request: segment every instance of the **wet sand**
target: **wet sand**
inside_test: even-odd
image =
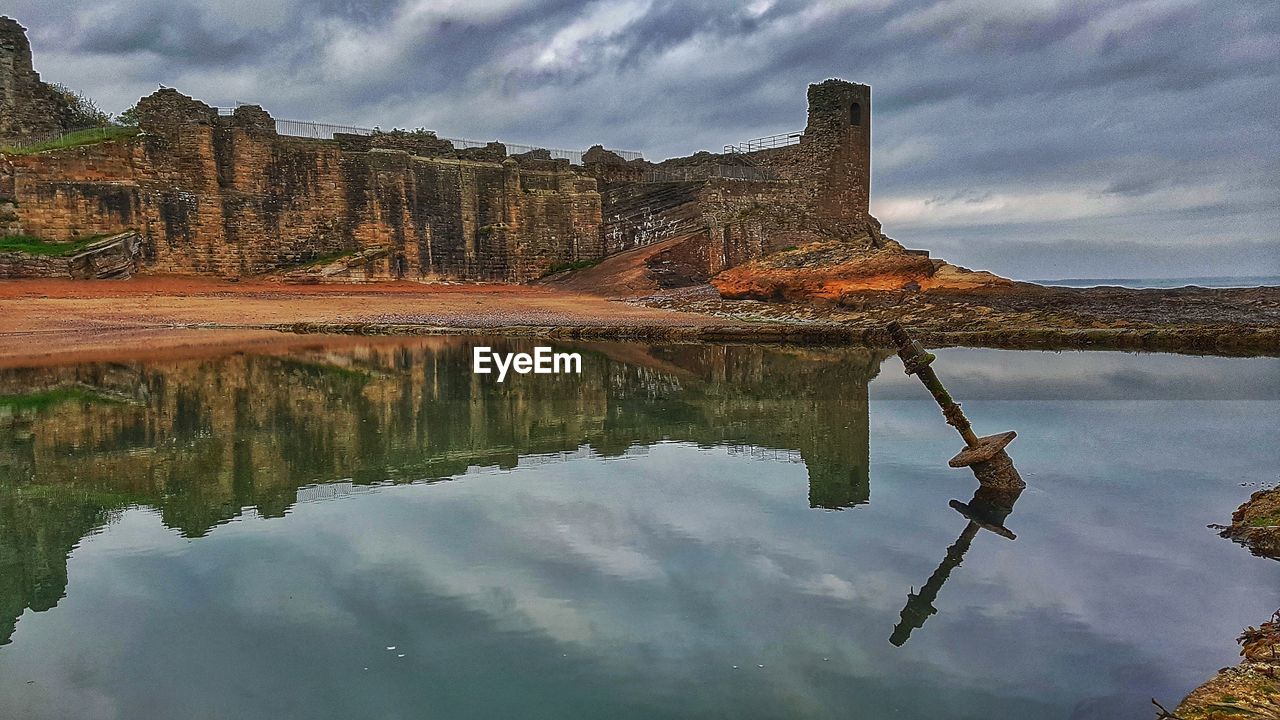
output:
[[[374,331],[378,328],[408,327],[424,333],[432,330],[506,333],[512,329],[562,327],[598,330],[636,328],[697,328],[727,324],[725,320],[703,315],[637,306],[591,296],[539,287],[500,285],[426,285],[415,283],[382,283],[375,285],[290,285],[266,282],[234,282],[160,276],[118,281],[0,281],[0,367],[162,354],[190,354],[210,349],[286,343],[314,343],[316,339],[282,334],[280,330]]]

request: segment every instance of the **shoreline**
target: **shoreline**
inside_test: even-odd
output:
[[[1040,350],[1100,350],[1232,356],[1280,356],[1280,323],[1268,322],[1280,309],[1280,289],[1177,291],[1129,291],[1120,298],[1138,297],[1145,305],[1129,319],[1071,314],[1060,293],[941,296],[927,292],[909,301],[868,292],[865,307],[722,300],[697,287],[644,298],[621,299],[569,291],[546,285],[381,283],[366,284],[296,285],[262,281],[233,282],[172,276],[144,276],[125,281],[0,281],[0,366],[72,362],[89,358],[203,352],[211,349],[315,342],[316,334],[356,336],[480,335],[570,340],[625,340],[645,342],[717,342],[890,347],[882,327],[893,318],[905,323],[925,346]],[[1098,292],[1067,297],[1098,297]]]
[[[226,329],[261,329],[286,333],[376,336],[449,335],[490,335],[549,339],[749,343],[850,346],[890,350],[894,348],[883,328],[873,326],[855,327],[815,324],[734,324],[695,326],[633,326],[611,325],[542,326],[524,325],[494,326],[436,326],[384,323],[289,323],[256,327],[230,326]],[[1152,352],[1229,357],[1280,357],[1280,330],[1262,330],[1233,338],[1214,332],[1199,332],[1174,329],[1147,330],[1133,329],[1012,329],[1008,331],[945,331],[915,328],[911,334],[929,348],[964,347],[1015,350]]]

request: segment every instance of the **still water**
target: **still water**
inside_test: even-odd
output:
[[[471,338],[360,345],[351,340],[284,352],[0,371],[0,718],[1109,718],[1150,716],[1152,696],[1170,707],[1219,668],[1237,662],[1234,636],[1280,607],[1280,562],[1258,558],[1212,532],[1251,491],[1280,479],[1280,360],[943,349],[936,367],[982,434],[1017,429],[1010,453],[1029,486],[1003,523],[1016,540],[972,525],[948,501],[969,501],[977,484],[969,472],[946,467],[961,442],[898,359],[870,351],[697,346],[581,345],[582,376],[519,376],[500,384],[469,372]],[[527,344],[488,341],[501,350],[527,349]]]

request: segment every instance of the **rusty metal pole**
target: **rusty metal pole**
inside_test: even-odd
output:
[[[887,330],[903,362],[906,373],[916,375],[929,391],[942,410],[947,423],[955,427],[967,446],[947,463],[953,468],[970,467],[982,486],[1019,489],[1025,486],[1004,448],[1017,436],[1014,431],[981,437],[976,435],[958,403],[949,394],[930,365],[936,358],[908,335],[904,328],[895,321],[887,325]]]

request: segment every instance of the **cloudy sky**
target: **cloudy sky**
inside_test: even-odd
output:
[[[212,103],[257,102],[279,117],[386,127],[426,127],[447,135],[582,149],[597,142],[659,159],[804,126],[804,85],[835,76],[874,86],[874,167],[872,209],[892,237],[955,262],[1022,278],[1280,275],[1280,4],[1272,0],[888,0],[670,2],[659,0],[100,0],[90,3],[7,0],[5,11],[30,28],[39,72],[92,95],[107,110],[120,111],[162,83]]]

